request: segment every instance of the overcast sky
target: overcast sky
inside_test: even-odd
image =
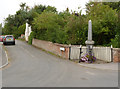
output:
[[[71,10],[74,11],[78,11],[78,7],[81,7],[83,10],[82,14],[83,13],[85,13],[85,10],[84,10],[86,2],[90,1],[88,0],[1,0],[0,5],[0,23],[3,23],[4,19],[4,18],[8,17],[9,13],[10,14],[12,15],[16,13],[16,11],[20,9],[20,6],[19,6],[21,2],[25,2],[28,6],[33,7],[35,5],[41,4],[44,5],[48,5],[55,6],[57,9],[57,11],[61,11],[66,10],[67,6],[71,12]]]

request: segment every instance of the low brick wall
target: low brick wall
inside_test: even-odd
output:
[[[56,43],[51,43],[53,42],[46,41],[35,39],[33,39],[32,44],[33,45],[37,47],[41,48],[45,50],[53,53],[62,57],[62,58],[69,59],[69,46],[68,45],[64,45]],[[61,51],[60,48],[65,48],[65,51]]]
[[[67,59],[71,58],[72,59],[78,59],[79,57],[79,52],[80,54],[79,49],[79,45],[76,46],[74,45],[71,46],[71,52],[69,56],[69,50],[70,50],[68,45],[58,44],[59,43],[54,43],[47,41],[40,40],[36,39],[33,39],[32,44],[33,45],[37,47],[41,48],[45,50],[53,53],[60,56],[61,57]],[[94,47],[93,51],[94,51],[95,56],[99,59],[106,61],[113,62],[111,61],[116,62],[120,62],[120,48],[115,48],[111,49],[110,47]],[[86,47],[82,47],[82,51],[83,51],[82,57],[84,53],[85,54],[86,51]],[[65,51],[61,51],[60,48],[65,48]]]
[[[120,62],[120,48],[113,48],[113,62]]]

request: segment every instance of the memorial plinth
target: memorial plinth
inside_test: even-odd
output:
[[[93,55],[93,50],[92,52],[93,48],[94,42],[92,39],[92,22],[93,21],[89,20],[88,25],[88,40],[85,41],[85,43],[87,47],[87,52],[89,55]]]

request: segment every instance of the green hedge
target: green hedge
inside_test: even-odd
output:
[[[30,36],[28,38],[28,44],[32,44],[32,40],[35,36],[35,32],[31,32]]]

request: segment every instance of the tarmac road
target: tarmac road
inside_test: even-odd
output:
[[[5,51],[3,47],[2,42],[0,42],[0,68],[4,67],[6,64],[8,60],[7,61],[7,57]]]
[[[8,51],[8,55],[10,59],[10,61],[9,65],[5,68],[3,69],[2,73],[3,73],[2,77],[3,79],[2,86],[5,87],[117,87],[118,85],[118,71],[108,70],[103,70],[87,68],[81,66],[68,60],[61,59],[52,55],[48,54],[44,52],[39,49],[27,44],[26,42],[16,40],[16,44],[14,47],[13,45],[7,46],[6,47]]]

